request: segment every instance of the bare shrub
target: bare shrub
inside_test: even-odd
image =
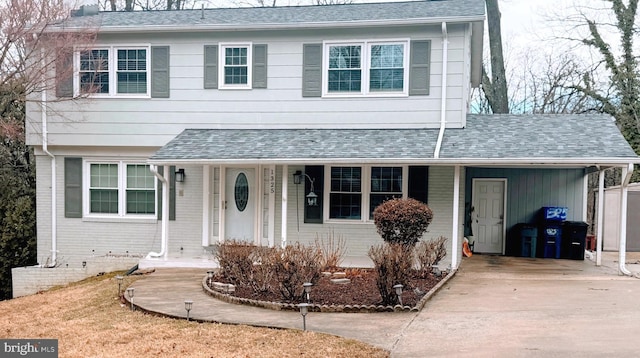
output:
[[[346,245],[346,241],[342,235],[336,235],[333,230],[322,237],[316,234],[315,246],[321,254],[320,263],[321,270],[326,271],[336,269],[341,263],[345,253]]]
[[[446,246],[447,238],[443,236],[441,236],[436,239],[426,241],[422,241],[415,247],[415,254],[418,264],[418,269],[423,275],[431,272],[432,266],[437,265],[447,254]]]
[[[315,247],[309,247],[297,243],[280,250],[280,259],[275,261],[274,268],[276,279],[279,284],[279,290],[282,296],[285,301],[295,301],[301,297],[303,293],[303,284],[306,282],[317,283],[321,272],[321,264],[320,266],[321,255],[320,251]]]
[[[395,305],[399,303],[393,286],[397,284],[402,284],[406,290],[409,288],[412,266],[414,261],[413,254],[413,246],[391,243],[387,243],[380,245],[371,247],[367,255],[372,259],[377,276],[376,281],[376,285],[379,291],[384,305]]]
[[[266,292],[272,290],[272,283],[275,276],[274,266],[280,258],[280,254],[277,249],[273,248],[255,246],[251,256],[253,263],[251,270],[251,276],[248,283],[254,292]]]
[[[433,212],[427,205],[417,200],[410,198],[405,199],[390,199],[377,206],[373,213],[374,217],[374,221],[378,232],[385,242],[409,245],[414,245],[419,241],[431,222],[433,217]]]
[[[219,245],[217,252],[215,255],[219,263],[220,269],[221,270],[220,274],[231,282],[236,285],[250,285],[250,281],[252,278],[252,273],[254,260],[252,254],[256,246],[233,240],[228,240]]]

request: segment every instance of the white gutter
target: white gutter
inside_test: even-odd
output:
[[[448,42],[447,23],[442,21],[442,35],[443,39],[442,60],[442,73],[441,77],[442,81],[441,86],[441,115],[440,128],[433,156],[435,160],[438,159],[440,152],[444,134],[446,123],[446,103],[447,95],[446,97],[447,89],[447,76],[448,48]]]
[[[168,235],[169,207],[169,197],[168,182],[166,178],[158,172],[156,165],[150,165],[150,170],[162,183],[162,216],[161,243],[161,250],[159,253],[153,252],[148,252],[147,258],[160,258],[162,257],[167,258]],[[165,166],[164,169],[164,173],[167,173],[169,167]]]
[[[597,165],[604,167],[608,166],[615,167],[625,166],[631,162],[635,164],[640,164],[640,159],[635,158],[552,158],[548,157],[542,158],[481,158],[477,159],[461,158],[439,158],[435,160],[431,158],[354,158],[297,158],[243,159],[215,159],[211,158],[197,159],[181,159],[177,158],[157,160],[148,160],[147,164],[162,165],[220,165],[273,164],[303,165],[311,163],[342,163],[349,164],[353,163],[372,164],[406,164],[439,165],[484,166],[503,166],[508,165],[521,166],[539,165],[543,167],[557,166],[561,167],[574,166],[578,168]]]
[[[634,167],[633,163],[629,163],[628,166],[623,168],[622,173],[622,179],[620,188],[621,192],[620,211],[620,229],[619,252],[619,273],[630,276],[634,275],[626,267],[626,256],[627,212],[628,186],[632,173],[633,175]]]
[[[43,80],[43,87],[41,93],[41,111],[42,133],[42,151],[51,158],[51,262],[49,263],[49,267],[55,267],[57,263],[57,195],[56,191],[57,186],[56,177],[56,158],[48,149],[48,139],[47,116],[47,99],[46,80]],[[44,69],[44,61],[45,56],[44,49],[41,49],[41,57]]]

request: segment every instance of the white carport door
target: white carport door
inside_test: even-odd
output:
[[[505,195],[506,180],[500,179],[474,179],[473,184],[473,203],[474,211],[472,215],[473,219],[472,225],[475,241],[474,251],[482,253],[494,253],[499,254],[503,253],[504,233],[504,217]]]

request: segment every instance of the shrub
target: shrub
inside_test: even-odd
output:
[[[282,298],[286,301],[296,301],[303,296],[303,284],[306,282],[317,283],[320,276],[321,270],[320,264],[321,254],[317,248],[313,247],[308,247],[297,243],[280,250],[280,259],[275,261],[274,270]]]
[[[233,240],[228,240],[219,245],[218,249],[215,255],[218,261],[220,268],[220,274],[227,279],[234,285],[249,285],[252,278],[253,263],[254,263],[252,254],[255,248],[255,246]]]
[[[441,236],[436,239],[428,241],[422,241],[416,246],[415,255],[417,259],[419,271],[424,275],[431,273],[431,267],[437,264],[446,256],[447,252],[445,245],[447,241],[446,237]]]
[[[413,246],[409,245],[385,243],[381,245],[371,247],[367,255],[372,259],[376,273],[377,273],[376,284],[382,299],[382,304],[387,305],[395,305],[399,303],[393,286],[397,284],[402,284],[405,290],[409,288],[412,265],[414,261],[413,254]]]
[[[407,199],[392,199],[384,202],[375,209],[373,215],[378,234],[380,234],[384,241],[388,243],[395,243],[407,245],[414,245],[419,241],[431,222],[433,217],[433,212],[426,204],[414,199],[409,198]]]
[[[317,234],[315,241],[315,246],[319,251],[321,255],[320,262],[320,266],[321,270],[326,271],[336,269],[340,264],[344,256],[346,243],[342,235],[336,235],[333,230],[322,237]]]

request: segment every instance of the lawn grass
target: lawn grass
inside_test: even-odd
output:
[[[155,316],[131,311],[121,303],[116,294],[117,288],[113,274],[107,274],[37,294],[0,302],[0,337],[25,339],[38,338],[58,339],[60,357],[258,357],[388,357],[388,352],[357,341],[319,333],[206,323],[198,323]],[[127,277],[123,288],[135,281],[136,277]]]

